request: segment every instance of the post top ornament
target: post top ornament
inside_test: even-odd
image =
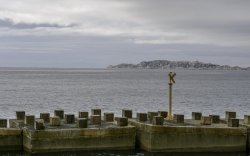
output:
[[[175,82],[174,78],[176,75],[176,73],[171,74],[173,73],[171,72],[168,74],[170,79],[170,84],[176,83]]]

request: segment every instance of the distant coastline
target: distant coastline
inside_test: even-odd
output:
[[[110,65],[106,68],[120,68],[139,69],[189,69],[208,70],[250,70],[250,67],[245,68],[239,67],[237,66],[233,67],[226,65],[222,65],[224,66],[209,63],[205,63],[197,61],[177,61],[159,60],[155,60],[153,61],[142,61],[141,63],[137,64],[130,64],[124,63],[116,65]]]

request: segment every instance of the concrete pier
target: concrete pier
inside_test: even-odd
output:
[[[65,114],[65,118],[62,119],[58,116],[50,117],[50,122],[46,122],[42,119],[36,119],[32,122],[34,115],[26,115],[24,119],[9,119],[9,124],[10,128],[6,128],[6,119],[0,121],[0,125],[5,125],[0,130],[0,150],[24,150],[31,153],[58,152],[63,151],[102,150],[118,150],[135,149],[136,146],[142,149],[152,152],[226,152],[245,151],[250,149],[250,125],[248,119],[248,115],[244,115],[244,119],[229,118],[235,116],[226,111],[229,119],[220,119],[219,115],[201,116],[201,120],[193,119],[184,119],[184,114],[174,114],[174,120],[168,120],[158,113],[157,117],[150,113],[153,117],[152,121],[147,117],[148,113],[137,113],[136,118],[116,117],[114,122],[114,114],[105,112],[104,116],[96,115],[91,115],[89,120],[86,118],[76,118],[76,123],[74,114]],[[131,113],[132,109],[127,112]]]
[[[24,125],[22,120],[12,119],[13,124],[23,125],[21,132],[22,131],[23,136],[21,135],[24,141],[21,141],[23,149],[28,152],[33,153],[59,152],[66,151],[73,151],[96,150],[130,150],[135,148],[135,127],[130,125],[124,126],[117,126],[116,122],[104,122],[103,120],[101,125],[95,125],[86,119],[78,118],[77,121],[83,121],[87,122],[88,127],[84,128],[78,125],[85,125],[78,122],[74,123],[69,123],[65,124],[63,119],[60,120],[60,126],[52,126],[48,123],[44,123],[46,128],[43,130],[35,130],[34,126],[28,125]],[[49,119],[55,118],[54,116]],[[61,119],[58,116],[57,119]]]
[[[249,153],[250,149],[250,124],[245,123],[245,118],[243,119],[239,119],[239,125],[240,127],[244,127],[247,128],[247,141],[246,146],[247,144],[246,149]],[[245,116],[247,116],[246,114]]]
[[[135,119],[129,119],[129,124],[136,127],[136,145],[140,148],[152,152],[223,152],[242,151],[246,151],[247,129],[242,127],[234,128],[229,127],[225,124],[219,123],[221,124],[202,125],[199,120],[185,119],[183,123],[176,123],[169,120],[164,120],[163,126],[149,124],[151,122],[139,122]]]
[[[5,151],[22,150],[23,148],[23,141],[22,143],[23,139],[22,131],[21,129],[11,128],[0,128],[0,151]]]

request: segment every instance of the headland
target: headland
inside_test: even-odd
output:
[[[238,66],[232,67],[227,65],[223,65],[223,66],[215,64],[209,63],[205,63],[197,61],[177,61],[159,60],[155,60],[153,61],[144,61],[138,64],[132,64],[124,63],[116,65],[110,65],[106,68],[116,68],[141,69],[188,69],[192,70],[196,69],[201,70],[250,70],[250,67],[245,68],[239,67]]]

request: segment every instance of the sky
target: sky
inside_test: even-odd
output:
[[[57,67],[80,68],[104,68],[110,65],[116,65],[122,63],[130,63],[137,64],[143,61],[161,60],[178,61],[193,61],[197,60],[201,62],[223,65],[246,67],[250,67],[250,1],[246,0],[218,0],[214,1],[202,0],[102,0],[62,0],[58,1],[44,0],[14,0],[8,1],[4,0],[0,0],[0,67]]]

